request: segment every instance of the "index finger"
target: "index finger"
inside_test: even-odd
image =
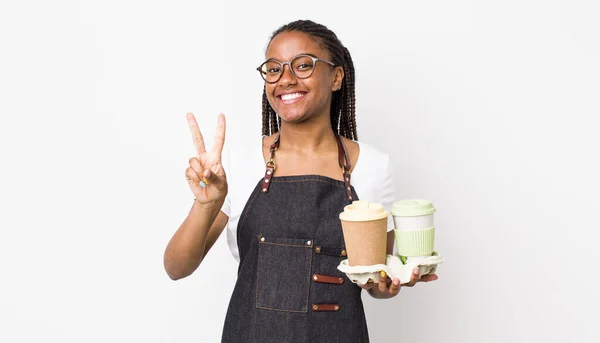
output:
[[[198,156],[206,152],[203,137],[200,131],[197,121],[192,113],[187,113],[186,116],[196,149]]]
[[[411,278],[410,282],[405,286],[412,287],[419,281],[419,270],[416,266],[412,274],[411,273]]]
[[[398,294],[400,291],[401,286],[400,285],[401,283],[399,279],[398,278],[394,278],[392,282],[389,290],[391,294]]]
[[[224,114],[221,113],[218,118],[218,121],[217,128],[213,143],[213,151],[215,151],[220,156],[221,156],[223,149],[226,131],[226,125],[225,118]]]
[[[438,279],[438,276],[435,274],[428,274],[423,276],[422,276],[419,281],[423,282],[427,282],[434,281]]]

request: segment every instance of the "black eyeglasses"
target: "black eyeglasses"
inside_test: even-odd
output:
[[[275,83],[281,78],[285,65],[288,65],[292,74],[299,79],[305,79],[310,77],[313,73],[317,62],[323,62],[335,67],[335,64],[329,61],[323,60],[310,55],[300,54],[302,55],[295,56],[290,62],[281,62],[272,59],[265,62],[257,68],[262,78],[268,83]]]

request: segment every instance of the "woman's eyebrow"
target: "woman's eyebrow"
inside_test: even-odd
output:
[[[306,52],[302,52],[294,56],[293,58],[300,55],[307,55],[316,58],[318,58],[315,54]],[[273,61],[282,62],[279,59],[272,57],[270,58],[269,58],[265,61]]]

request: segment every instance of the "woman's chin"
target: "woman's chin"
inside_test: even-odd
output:
[[[294,112],[288,112],[280,114],[279,115],[280,117],[283,122],[292,123],[299,123],[303,121],[304,121],[304,113]]]

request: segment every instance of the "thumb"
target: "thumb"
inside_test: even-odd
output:
[[[222,180],[220,180],[216,174],[209,169],[205,169],[203,173],[203,180],[207,185],[209,184],[213,184],[219,186],[221,186]]]

